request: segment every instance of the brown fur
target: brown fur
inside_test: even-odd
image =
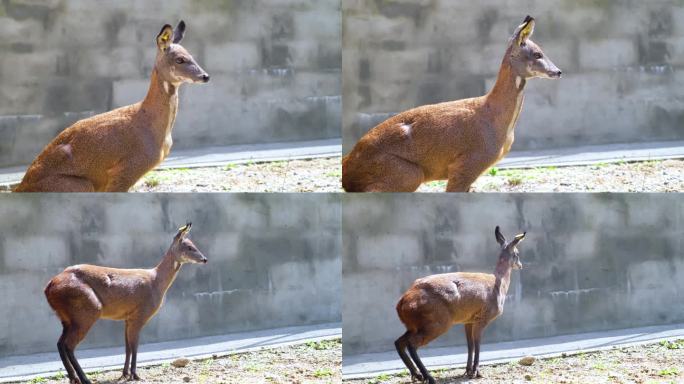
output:
[[[78,265],[69,267],[51,279],[45,289],[45,294],[48,302],[63,324],[63,332],[58,343],[58,349],[71,383],[91,383],[83,372],[74,355],[75,348],[84,338],[94,323],[100,318],[125,321],[125,335],[126,357],[123,372],[125,378],[139,379],[136,373],[136,364],[139,335],[142,328],[157,312],[161,306],[165,295],[184,263],[206,263],[207,259],[186,236],[190,228],[190,223],[179,231],[170,247],[159,264],[154,269],[122,269],[88,265]]]
[[[183,82],[206,82],[210,79],[184,48],[177,44],[183,37],[185,26],[182,20],[175,32],[166,24],[158,37],[158,54],[152,74],[148,93],[143,101],[79,121],[63,131],[41,152],[30,166],[15,192],[126,192],[145,174],[163,161],[169,153],[172,145],[172,131],[178,108],[178,89]],[[160,36],[165,36],[168,40],[160,41]],[[184,63],[175,62],[183,57]]]
[[[527,17],[524,24],[518,27],[508,47],[501,65],[496,83],[486,96],[418,107],[394,116],[369,131],[343,159],[343,187],[348,192],[414,192],[423,182],[448,179],[447,192],[467,192],[472,184],[482,173],[502,159],[510,150],[514,140],[514,130],[523,104],[526,79],[534,77],[560,77],[560,71],[548,59],[536,58],[535,54],[541,53],[541,49],[529,39],[534,27],[534,19]]]
[[[460,273],[439,274],[417,279],[400,299],[396,306],[398,316],[407,329],[406,333],[396,340],[395,345],[400,356],[414,378],[434,383],[434,379],[430,376],[417,354],[417,349],[426,345],[449,330],[454,324],[465,324],[465,329],[468,347],[468,359],[466,374],[471,377],[479,376],[479,351],[482,334],[487,325],[502,313],[506,296],[510,283],[511,270],[521,268],[516,246],[524,238],[525,234],[518,235],[512,242],[506,243],[497,226],[495,231],[496,237],[502,248],[494,274],[474,273]],[[411,358],[405,353],[408,348]],[[418,365],[418,371],[413,364]]]

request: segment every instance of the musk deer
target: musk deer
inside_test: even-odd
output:
[[[170,247],[158,265],[152,269],[119,269],[88,265],[78,265],[69,267],[52,279],[45,288],[45,294],[48,302],[59,318],[64,329],[57,345],[59,353],[71,383],[90,384],[74,354],[75,348],[84,338],[93,325],[100,318],[125,321],[125,345],[126,355],[122,378],[139,380],[136,370],[136,364],[139,335],[142,328],[156,313],[161,306],[167,291],[175,279],[183,263],[207,263],[207,258],[202,254],[188,237],[191,222],[178,230]]]
[[[210,77],[197,63],[188,51],[179,44],[185,34],[185,23],[181,20],[176,29],[166,23],[156,39],[158,50],[148,92],[143,101],[79,121],[59,134],[52,142],[48,144],[33,162],[15,192],[126,192],[146,173],[163,161],[170,151],[172,144],[172,131],[178,108],[178,89],[182,83],[207,83]]]
[[[396,306],[397,313],[407,331],[395,341],[396,348],[402,360],[411,373],[412,378],[434,384],[435,380],[429,373],[417,354],[417,348],[424,346],[446,332],[455,324],[464,324],[468,350],[466,373],[470,378],[479,377],[479,357],[481,337],[486,326],[502,313],[510,281],[512,269],[522,269],[516,245],[525,238],[525,233],[517,235],[511,242],[507,242],[497,225],[495,232],[496,239],[501,248],[494,274],[474,273],[457,273],[439,274],[417,279],[403,295]],[[416,369],[413,362],[417,365],[420,373]]]
[[[510,40],[495,85],[486,96],[418,107],[399,114],[385,121],[369,131],[343,159],[343,187],[348,192],[414,192],[423,182],[448,179],[447,192],[468,192],[473,182],[485,171],[504,157],[509,151],[514,139],[514,129],[523,104],[523,93],[527,80],[534,77],[547,78],[561,78],[561,72],[531,39],[536,21],[528,15],[523,24],[518,27]]]

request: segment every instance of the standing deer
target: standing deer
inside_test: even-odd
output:
[[[434,275],[418,279],[412,285],[402,296],[396,307],[399,318],[406,327],[407,331],[395,341],[395,346],[402,360],[411,373],[412,378],[434,384],[435,380],[429,373],[417,354],[417,348],[424,346],[446,332],[455,324],[464,324],[468,348],[468,358],[465,374],[471,378],[480,377],[479,368],[480,343],[483,332],[489,323],[502,314],[507,292],[509,287],[512,269],[522,269],[516,245],[525,238],[525,233],[517,235],[509,244],[496,226],[495,237],[501,248],[494,274],[460,272]],[[420,373],[416,369],[413,362],[417,365]],[[410,358],[406,353],[407,348]]]
[[[100,318],[125,321],[125,343],[126,355],[122,378],[139,380],[136,370],[136,364],[139,335],[142,328],[157,312],[162,305],[166,292],[174,281],[183,263],[207,263],[207,258],[201,253],[187,236],[191,227],[191,222],[178,230],[170,247],[158,265],[152,269],[119,269],[88,265],[78,265],[69,267],[52,279],[45,288],[45,294],[48,302],[59,318],[64,329],[57,345],[59,353],[71,383],[90,384],[74,354],[75,348],[84,338],[96,321]]]
[[[59,134],[38,156],[31,165],[15,192],[126,192],[146,173],[162,162],[169,153],[172,145],[172,131],[178,108],[178,89],[182,83],[207,83],[210,77],[196,62],[187,50],[179,44],[185,34],[185,23],[181,20],[176,29],[166,23],[156,39],[158,50],[149,88],[147,95],[143,101],[79,121]]]
[[[528,15],[522,24],[515,31],[509,42],[495,85],[486,96],[418,107],[394,116],[369,131],[343,159],[343,187],[348,192],[414,192],[423,182],[448,179],[447,192],[468,192],[472,184],[482,173],[502,159],[509,151],[514,140],[514,131],[523,103],[523,93],[527,80],[535,77],[556,79],[561,77],[561,72],[531,39],[536,21]]]

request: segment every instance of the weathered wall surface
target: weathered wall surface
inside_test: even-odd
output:
[[[504,312],[485,332],[485,342],[512,340],[582,332],[684,322],[684,210],[680,196],[653,194],[569,195],[526,194],[501,196],[487,195],[442,196],[432,195],[356,196],[343,198],[343,314],[344,354],[394,350],[393,341],[406,330],[396,316],[395,306],[400,296],[416,278],[438,273],[465,271],[493,272],[499,249],[494,237],[494,227],[499,224],[508,238],[523,231],[528,231],[526,239],[519,247],[524,270],[514,271]],[[446,336],[431,345],[464,345],[463,326],[455,326]]]
[[[420,105],[482,95],[491,88],[502,60],[508,38],[528,13],[538,19],[533,39],[565,73],[561,81],[533,80],[527,84],[525,105],[519,121],[513,150],[561,147],[593,144],[684,139],[684,3],[672,0],[639,1],[635,0],[578,1],[574,0],[528,0],[524,1],[488,0],[474,2],[443,0],[343,0],[343,138],[345,151],[349,151],[360,137],[372,127],[395,113]]]
[[[45,299],[43,290],[49,279],[70,265],[85,263],[127,268],[150,268],[156,265],[170,245],[178,227],[190,219],[193,223],[191,238],[209,260],[207,265],[185,265],[169,290],[164,305],[142,332],[142,343],[251,330],[340,321],[341,261],[340,206],[339,197],[332,195],[125,195],[84,196],[55,194],[39,196],[16,196],[0,198],[0,270],[0,356],[52,351],[61,332],[61,325]],[[123,345],[123,322],[100,320],[82,343],[83,347]]]
[[[122,0],[91,1],[87,0],[7,0],[0,3],[0,160],[0,166],[26,164],[58,133],[76,120],[141,100],[145,95],[156,52],[155,38],[164,23],[176,24],[181,17],[187,22],[187,33],[183,44],[213,78],[208,85],[184,85],[181,90],[181,103],[174,133],[175,148],[193,148],[205,146],[304,140],[339,137],[341,116],[340,78],[341,56],[340,0],[152,0],[148,1]]]

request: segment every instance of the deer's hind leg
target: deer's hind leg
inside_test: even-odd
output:
[[[78,345],[85,337],[91,328],[99,318],[101,314],[101,304],[92,289],[84,284],[80,284],[76,292],[66,292],[65,296],[69,299],[64,301],[67,306],[62,308],[74,309],[69,311],[69,319],[65,323],[63,338],[60,338],[61,344],[60,348],[65,352],[67,358],[74,370],[81,384],[91,384],[84,372],[74,354],[75,349]]]
[[[449,322],[444,322],[434,321],[432,322],[426,322],[423,327],[412,333],[408,338],[408,344],[407,348],[411,357],[420,371],[424,379],[430,384],[435,384],[435,379],[430,374],[424,365],[417,352],[418,348],[426,345],[435,339],[448,331],[451,325]]]
[[[59,354],[68,376],[71,384],[77,382],[76,374],[68,356],[65,346],[65,339],[67,334],[68,324],[63,321],[63,331],[58,341],[57,346]]]
[[[369,163],[369,169],[373,176],[369,178],[363,192],[413,192],[417,190],[423,182],[425,177],[423,170],[419,165],[395,155],[383,153],[378,155],[378,159]]]
[[[395,346],[398,353],[403,362],[411,374],[411,378],[421,382],[425,380],[423,377],[418,371],[413,363],[411,359],[406,352],[408,345],[408,338],[410,334],[410,331],[407,331],[399,338],[395,341]]]
[[[32,183],[21,183],[13,192],[95,192],[95,187],[91,181],[83,177],[63,175],[51,175]]]

